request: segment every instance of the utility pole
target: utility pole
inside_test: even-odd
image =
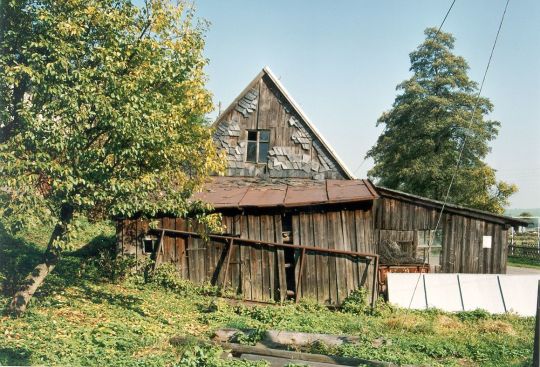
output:
[[[540,279],[538,283],[537,303],[537,307],[535,325],[534,350],[533,351],[533,367],[540,367]]]

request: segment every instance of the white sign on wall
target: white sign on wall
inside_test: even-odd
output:
[[[483,236],[483,248],[491,248],[492,246],[492,236]]]

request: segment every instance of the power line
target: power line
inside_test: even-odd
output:
[[[476,101],[471,116],[471,118],[468,124],[468,130],[470,130],[474,121],[475,114],[480,100],[480,96],[490,67],[494,52],[500,33],[510,0],[507,0],[504,9],[491,50],[489,58],[483,76],[480,87],[476,96]],[[438,229],[445,208],[447,204],[450,193],[452,187],[460,167],[462,156],[467,139],[467,135],[465,135],[460,148],[456,166],[452,175],[438,218],[435,229],[430,236],[428,243],[428,265],[429,263],[429,255],[433,241],[433,236]],[[410,309],[420,278],[419,276],[409,303],[409,307]],[[448,15],[449,11],[445,17],[445,20]],[[444,24],[444,19],[441,25]],[[450,8],[452,8],[453,2]]]
[[[437,34],[439,33],[443,26],[446,20],[454,5],[456,1],[457,0],[453,0],[440,25],[438,29]]]
[[[456,1],[457,0],[453,0],[444,17],[439,27],[438,26],[437,34],[440,32],[444,24],[454,5]],[[368,157],[364,157],[364,158],[357,168],[354,171],[353,169],[353,174],[354,176],[357,172],[363,165],[366,162],[367,158]]]
[[[485,83],[486,77],[490,67],[494,52],[502,26],[508,6],[510,0],[507,0],[496,35],[490,54],[484,73],[481,84],[476,96],[476,101],[472,113],[471,118],[468,124],[468,130],[470,130],[473,124],[475,115],[480,99],[481,93],[483,89]],[[437,224],[436,229],[440,223],[441,217],[448,200],[450,193],[452,187],[460,167],[462,157],[464,149],[467,139],[467,135],[465,135],[462,142],[459,153],[457,163],[445,196]]]

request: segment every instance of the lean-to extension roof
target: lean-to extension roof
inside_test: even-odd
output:
[[[408,202],[414,204],[435,208],[440,210],[444,204],[444,212],[451,213],[495,223],[508,225],[511,226],[522,226],[527,225],[526,221],[519,219],[502,215],[498,215],[493,213],[449,203],[443,204],[443,202],[391,189],[380,186],[374,186],[380,196]]]
[[[200,200],[211,204],[215,209],[255,207],[259,208],[280,207],[300,207],[305,206],[370,201],[379,197],[371,183],[366,180],[323,180],[297,179],[290,178],[284,179],[268,179],[237,177],[214,177],[204,187],[202,191],[194,195],[194,199]]]

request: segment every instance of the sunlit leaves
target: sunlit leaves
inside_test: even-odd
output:
[[[140,8],[125,0],[77,0],[61,1],[44,0],[3,2],[1,10],[6,24],[1,40],[0,73],[1,102],[0,181],[2,204],[0,214],[16,229],[29,222],[55,221],[62,204],[69,204],[77,213],[97,219],[112,215],[155,214],[161,212],[182,215],[193,209],[188,199],[193,191],[198,189],[208,174],[222,170],[222,162],[212,142],[209,125],[203,116],[212,109],[210,93],[205,88],[206,78],[204,70],[207,61],[203,55],[205,24],[196,22],[193,10],[187,3],[152,0]]]
[[[384,124],[385,129],[375,145],[366,156],[374,158],[375,166],[367,173],[381,185],[436,199],[443,200],[457,165],[460,149],[464,146],[463,153],[450,195],[450,202],[501,213],[510,195],[516,191],[516,187],[496,180],[495,171],[482,161],[490,151],[489,143],[498,135],[500,123],[485,118],[494,108],[488,98],[477,98],[477,84],[467,76],[468,65],[464,58],[452,54],[455,38],[450,34],[431,28],[425,30],[426,40],[410,54],[412,77],[397,86],[399,92],[391,109],[383,113],[376,124]]]

